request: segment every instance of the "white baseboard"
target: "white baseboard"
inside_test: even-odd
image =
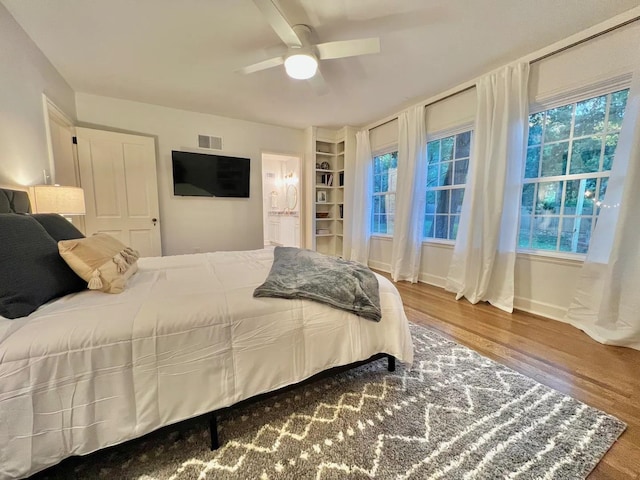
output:
[[[564,307],[521,297],[514,297],[514,308],[530,313],[538,315],[555,320],[563,322],[566,322],[564,318],[566,313],[566,307]]]
[[[439,287],[444,288],[446,284],[446,278],[434,275],[424,273],[420,273],[418,280],[420,282]]]
[[[388,273],[390,273],[390,264],[373,260],[369,260],[368,262],[368,266],[373,269],[379,270]]]

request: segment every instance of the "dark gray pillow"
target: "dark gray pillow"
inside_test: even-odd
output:
[[[85,236],[70,222],[65,218],[60,215],[52,213],[47,214],[32,214],[31,216],[37,220],[44,228],[47,232],[56,242],[64,240],[69,240],[81,238],[85,238]]]
[[[86,283],[71,270],[59,254],[57,243],[32,216],[13,214],[0,214],[0,315],[10,319],[26,316],[48,301],[66,294],[86,289]]]

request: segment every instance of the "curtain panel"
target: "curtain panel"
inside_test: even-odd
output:
[[[640,64],[634,74],[627,102],[624,118],[607,188],[573,300],[566,315],[566,320],[601,343],[631,347],[640,350],[640,296],[637,291],[640,284],[640,255],[638,251],[640,244]]]
[[[474,130],[473,150],[454,252],[445,289],[455,292],[458,299],[465,297],[472,303],[486,301],[507,312],[513,312],[515,262],[523,166],[526,150],[526,137],[528,122],[528,86],[529,66],[526,62],[502,68],[483,77],[476,84],[478,102]]]
[[[356,133],[356,153],[354,175],[353,206],[358,206],[358,213],[354,211],[350,228],[351,234],[351,247],[348,253],[348,259],[367,265],[369,256],[369,250],[371,226],[373,185],[373,163],[370,145],[369,130],[362,130]]]
[[[419,105],[402,112],[399,116],[398,157],[398,164],[395,219],[391,261],[391,275],[394,281],[406,280],[414,283],[418,281],[420,265],[425,210],[427,174],[425,110],[424,106]]]

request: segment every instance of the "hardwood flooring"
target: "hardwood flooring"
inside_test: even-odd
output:
[[[396,284],[403,299],[408,318],[413,322],[430,327],[459,343],[546,385],[617,417],[629,426],[590,475],[588,479],[640,479],[640,351],[621,347],[605,346],[593,340],[581,331],[567,324],[519,311],[509,314],[487,304],[472,305],[465,300],[456,301],[454,295],[440,288],[424,284],[412,284],[401,282]]]

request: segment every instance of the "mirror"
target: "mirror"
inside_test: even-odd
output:
[[[297,196],[298,194],[296,186],[292,185],[289,185],[286,190],[286,203],[287,209],[291,211],[294,210],[297,204]]]

